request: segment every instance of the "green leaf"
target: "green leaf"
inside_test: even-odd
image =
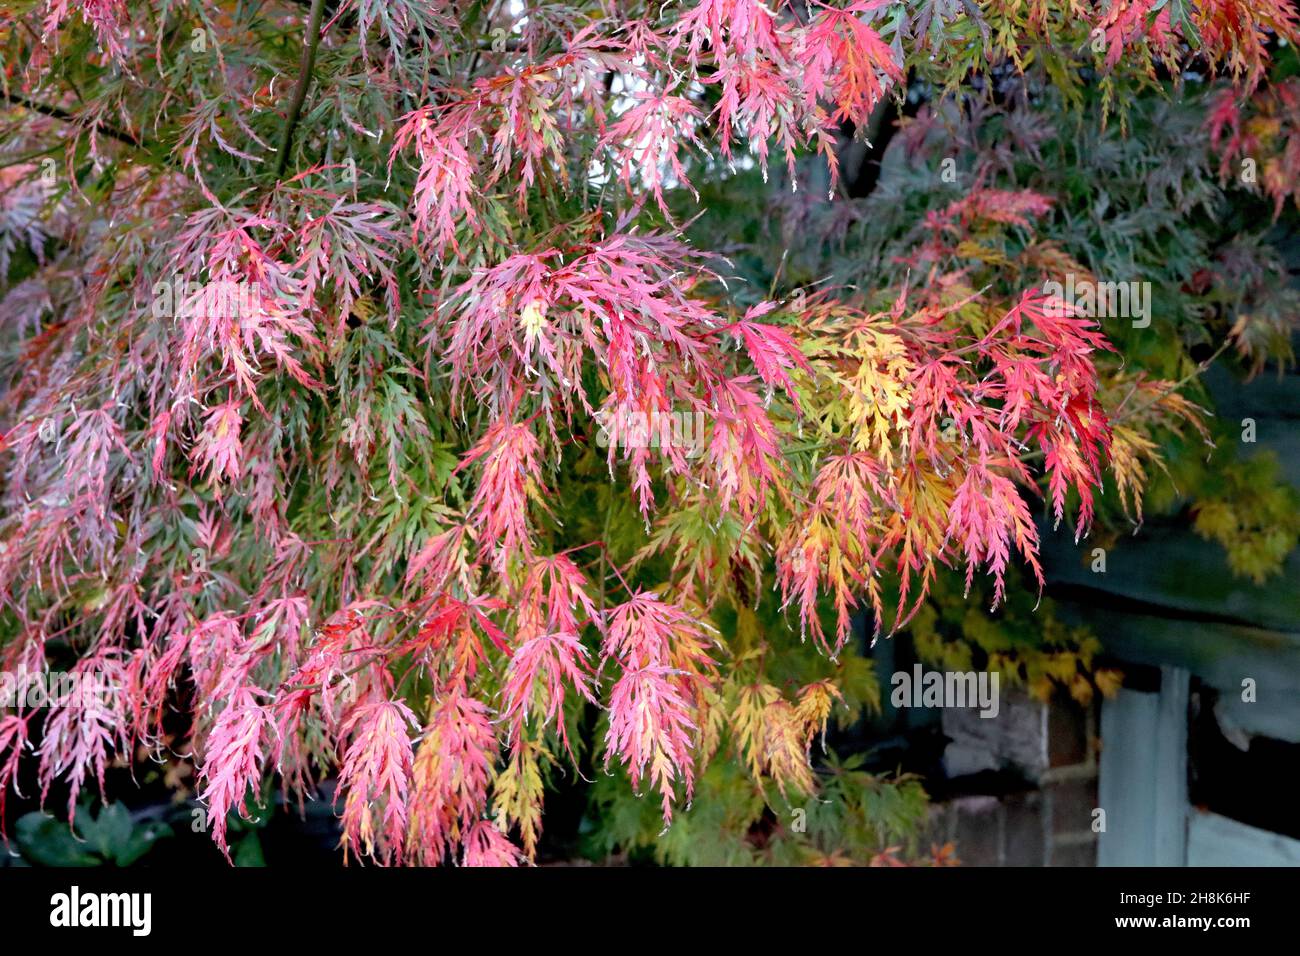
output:
[[[88,812],[78,814],[77,829],[90,847],[103,858],[110,859],[114,857],[116,850],[129,842],[133,825],[129,812],[120,802],[103,806],[100,811],[97,819],[92,819]]]
[[[159,839],[172,836],[170,828],[158,823],[149,823],[133,828],[127,840],[114,849],[113,862],[120,867],[130,866],[150,851]]]
[[[235,867],[265,867],[265,862],[260,840],[256,832],[251,832],[237,843],[233,859]]]
[[[102,865],[102,859],[90,852],[75,838],[68,825],[41,812],[33,812],[20,817],[16,824],[15,833],[19,849],[25,859],[37,865],[52,867],[92,867]]]

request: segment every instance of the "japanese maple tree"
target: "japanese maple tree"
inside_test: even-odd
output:
[[[1300,39],[1290,0],[1069,0],[585,3],[383,0],[235,3],[34,0],[0,6],[0,355],[0,660],[7,672],[76,671],[119,689],[106,698],[0,710],[0,805],[31,763],[42,795],[101,792],[114,760],[188,762],[216,844],[229,853],[228,822],[280,792],[295,800],[332,781],[345,855],[384,863],[516,865],[536,858],[549,782],[594,775],[593,813],[638,793],[668,859],[693,860],[681,843],[707,826],[744,833],[766,809],[818,791],[840,813],[841,846],[783,834],[798,861],[896,861],[901,828],[863,796],[891,788],[917,814],[916,780],[874,777],[823,747],[829,722],[854,720],[880,693],[854,622],[873,640],[934,621],[930,603],[950,589],[983,612],[1040,597],[1043,529],[1079,537],[1124,517],[1102,507],[1106,487],[1132,520],[1175,443],[1208,437],[1190,336],[1169,332],[1164,352],[1142,349],[1044,288],[1046,279],[1092,270],[1069,245],[1080,197],[1027,159],[1051,146],[1074,171],[1086,160],[1065,141],[1072,123],[1118,145],[1140,140],[1152,105],[1172,89],[1203,142],[1189,174],[1205,203],[1241,157],[1276,150],[1263,178],[1274,214],[1294,195],[1295,81],[1268,81],[1277,41]],[[1279,310],[1258,307],[1278,269],[1244,267],[1231,257],[1169,283],[1231,312],[1231,336],[1202,308],[1187,321],[1257,365],[1287,348]],[[852,193],[846,155],[892,135],[878,207]],[[960,189],[937,183],[945,125],[964,149]],[[773,213],[790,228],[778,255],[766,248]],[[902,186],[908,168],[931,169],[920,188]],[[1190,204],[1169,213],[1170,231],[1194,215]],[[1072,693],[1094,684],[1081,663]]]

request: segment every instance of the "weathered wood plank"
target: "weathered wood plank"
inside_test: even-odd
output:
[[[1217,814],[1192,810],[1188,822],[1188,866],[1300,866],[1300,841],[1243,824]]]
[[[1103,702],[1101,719],[1101,753],[1099,787],[1099,802],[1105,813],[1105,828],[1099,835],[1097,865],[1102,866],[1150,866],[1155,856],[1155,779],[1150,771],[1156,760],[1156,730],[1158,723],[1159,703],[1157,695],[1121,690],[1113,699]]]
[[[1183,866],[1186,859],[1188,672],[1175,668],[1162,668],[1162,692],[1155,694],[1123,690],[1102,705],[1099,801],[1106,814],[1106,829],[1099,835],[1098,866]]]
[[[1198,622],[1131,613],[1098,606],[1061,602],[1060,613],[1065,620],[1092,628],[1108,653],[1132,663],[1156,666],[1173,665],[1184,667],[1221,693],[1220,712],[1245,732],[1300,744],[1300,635],[1208,622]],[[1255,701],[1241,701],[1243,680],[1254,680]]]
[[[1203,540],[1185,530],[1166,527],[1146,527],[1136,536],[1123,538],[1106,550],[1106,572],[1098,574],[1092,570],[1094,542],[1086,539],[1075,545],[1072,535],[1042,529],[1044,569],[1050,582],[1085,587],[1185,614],[1228,618],[1260,627],[1285,632],[1300,632],[1300,550],[1291,554],[1281,575],[1261,586],[1230,573],[1222,548],[1216,543]]]
[[[1156,762],[1152,769],[1155,794],[1155,854],[1153,862],[1158,866],[1184,866],[1186,861],[1186,815],[1188,804],[1188,709],[1190,690],[1190,673],[1184,669],[1163,666],[1157,716]]]

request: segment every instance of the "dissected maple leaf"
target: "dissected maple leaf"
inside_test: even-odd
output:
[[[339,778],[339,793],[344,798],[342,847],[346,850],[369,855],[384,863],[402,861],[405,855],[413,759],[412,747],[408,729],[418,729],[418,722],[405,703],[399,700],[370,699],[359,702],[345,718],[342,727],[343,736],[352,738],[343,757]]]
[[[228,813],[233,810],[246,819],[250,818],[246,800],[251,793],[254,802],[260,798],[270,720],[266,707],[258,701],[264,694],[256,687],[244,686],[234,692],[219,716],[208,738],[199,771],[201,787],[199,796],[206,806],[214,841],[229,859],[229,849],[226,839]]]

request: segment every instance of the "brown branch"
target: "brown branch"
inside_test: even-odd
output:
[[[4,99],[18,106],[70,124],[85,125],[85,121],[73,113],[58,107],[34,101],[20,94],[5,90],[2,95]],[[102,134],[138,149],[144,150],[144,143],[133,134],[100,120],[96,120],[89,123]]]
[[[282,178],[286,170],[295,129],[298,122],[310,82],[315,57],[320,38],[324,0],[312,0],[312,4],[300,64],[300,73],[288,115],[283,139],[277,173],[277,178]]]

